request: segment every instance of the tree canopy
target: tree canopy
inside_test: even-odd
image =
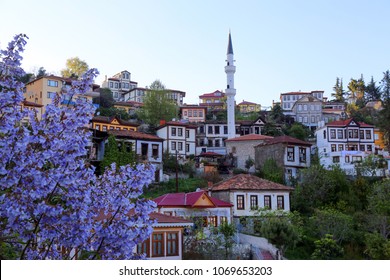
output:
[[[61,74],[63,77],[70,78],[76,78],[76,79],[82,76],[89,68],[88,64],[87,63],[76,56],[77,57],[72,57],[66,60],[66,68],[62,70],[61,69]]]

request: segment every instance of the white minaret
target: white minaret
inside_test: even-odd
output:
[[[227,64],[225,67],[225,72],[227,76],[227,87],[225,93],[227,97],[227,111],[228,131],[228,139],[236,137],[235,124],[235,100],[236,90],[234,87],[234,75],[236,68],[234,65],[234,57],[231,37],[230,30],[229,32],[229,38],[227,52],[227,61],[226,59]]]

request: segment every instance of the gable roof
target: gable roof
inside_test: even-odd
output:
[[[196,125],[190,124],[187,122],[171,121],[167,122],[164,123],[155,129],[158,130],[167,126],[179,126],[191,129],[197,129],[198,126]]]
[[[192,226],[193,222],[183,218],[175,216],[170,216],[168,215],[155,212],[153,212],[148,216],[152,219],[156,220],[157,224],[156,224],[152,227],[161,227],[188,226]]]
[[[238,104],[238,106],[247,105],[258,105],[258,104],[251,102],[243,100],[242,102]]]
[[[327,124],[325,125],[327,126],[331,126],[344,127],[348,126],[352,123],[354,122],[355,123],[360,127],[365,127],[370,128],[375,126],[371,125],[370,125],[363,122],[358,122],[353,119],[354,118],[348,118],[350,119],[334,121]]]
[[[265,142],[257,146],[259,146],[272,145],[282,143],[286,144],[299,145],[308,146],[312,146],[312,144],[308,142],[302,140],[289,136],[284,135],[282,136],[278,136],[270,139],[266,139]]]
[[[225,140],[225,142],[230,142],[247,141],[255,141],[271,139],[274,137],[270,136],[256,134],[247,134],[242,136],[229,139]]]
[[[115,118],[117,120],[119,124],[123,125],[134,126],[132,127],[137,127],[141,124],[139,124],[132,122],[123,120],[115,116],[110,117],[102,116],[95,116],[92,118],[92,122],[100,122],[110,124],[112,123]]]
[[[267,191],[271,190],[280,191],[292,191],[294,188],[277,183],[255,176],[248,174],[240,174],[231,178],[218,183],[212,186],[211,189],[212,192],[225,191],[241,190],[256,191]]]
[[[232,204],[209,196],[206,191],[195,191],[197,192],[185,193],[168,193],[154,199],[158,207],[176,207],[197,208],[206,208],[227,207],[231,207]],[[197,202],[201,199],[207,199],[212,203],[209,205],[197,205]]]
[[[206,93],[199,96],[199,98],[207,98],[212,97],[217,98],[221,98],[225,96],[225,95],[226,94],[221,91],[217,90],[211,93]]]

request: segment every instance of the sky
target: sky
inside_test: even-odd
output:
[[[42,66],[47,72],[59,75],[68,58],[77,56],[91,67],[98,69],[100,73],[95,82],[101,85],[106,75],[110,77],[123,70],[131,72],[131,80],[138,82],[138,87],[146,87],[158,78],[167,88],[186,91],[185,104],[198,104],[200,94],[226,89],[226,75],[224,71],[229,31],[231,32],[236,70],[235,76],[236,102],[247,101],[258,103],[265,109],[269,108],[274,100],[280,100],[280,92],[324,90],[324,95],[330,98],[337,77],[342,78],[345,90],[351,78],[359,79],[362,74],[367,84],[372,77],[378,82],[383,78],[383,72],[390,69],[390,17],[390,1],[386,0],[304,0],[243,1],[223,0],[159,0],[69,0],[65,1],[47,0],[0,0],[0,48],[4,49],[15,34],[24,33],[29,37],[22,66],[28,72],[36,72]]]

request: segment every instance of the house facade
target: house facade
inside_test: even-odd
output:
[[[122,109],[128,113],[129,115],[133,115],[138,110],[142,107],[143,103],[136,102],[132,101],[118,101],[113,104],[113,107],[118,109]]]
[[[171,193],[165,194],[153,200],[157,203],[158,214],[159,213],[176,217],[180,217],[192,220],[197,226],[206,227],[210,226],[217,227],[223,223],[231,223],[231,210],[232,204],[228,202],[218,199],[209,195],[206,191],[200,190],[190,193]]]
[[[199,105],[202,106],[206,106],[209,110],[213,111],[214,110],[221,110],[226,109],[225,94],[224,92],[217,90],[211,93],[206,93],[199,96]]]
[[[186,104],[180,107],[180,111],[181,119],[190,122],[188,123],[193,123],[206,122],[207,108],[208,107],[196,105],[186,105]]]
[[[159,260],[179,260],[183,259],[184,243],[183,233],[185,228],[192,227],[193,223],[186,219],[169,215],[166,215],[154,212],[150,214],[150,218],[155,220],[157,222],[153,227],[153,231],[149,238],[142,243],[138,244],[134,251],[134,253],[145,255],[146,259]]]
[[[337,164],[344,170],[351,175],[355,174],[355,168],[354,163],[360,162],[366,158],[369,155],[375,153],[375,147],[374,126],[364,123],[355,121],[353,118],[344,120],[334,121],[327,124],[322,123],[321,127],[317,129],[316,133],[318,153],[320,159],[320,163],[326,168]]]
[[[290,211],[290,194],[293,188],[291,187],[276,183],[248,174],[240,174],[231,178],[215,184],[208,189],[212,197],[217,198],[221,200],[230,202],[233,206],[232,210],[232,214],[234,218],[253,216],[256,214],[256,210],[262,209]]]
[[[242,114],[249,113],[257,112],[261,111],[261,105],[256,103],[251,102],[243,100],[243,101],[236,105],[239,109],[240,113],[244,113]]]
[[[265,140],[273,138],[274,137],[269,136],[254,134],[249,134],[247,135],[241,136],[234,138],[225,140],[226,146],[227,154],[231,155],[234,159],[233,165],[237,168],[246,169],[246,161],[249,159],[255,161],[255,151],[254,147],[260,144],[264,143]]]
[[[187,159],[191,155],[195,156],[196,152],[196,132],[197,126],[191,124],[179,122],[167,122],[160,126],[156,130],[157,136],[164,139],[163,146],[163,150],[168,152],[171,155],[176,156],[180,159]]]
[[[161,182],[163,179],[163,164],[162,160],[163,154],[163,139],[155,135],[148,134],[135,131],[125,130],[109,130],[107,134],[113,135],[118,141],[122,141],[130,150],[134,151],[137,157],[137,162],[146,162],[152,164],[155,168],[155,182]]]
[[[137,87],[130,90],[129,90],[123,94],[123,100],[125,101],[129,101],[143,103],[144,101],[145,96],[152,90],[148,88],[146,88]],[[183,101],[186,94],[185,92],[178,90],[170,89],[166,89],[164,90],[167,94],[169,99],[179,106],[182,106],[184,102]]]
[[[120,72],[109,78],[105,77],[105,79],[102,84],[103,89],[104,88],[109,88],[113,94],[113,96],[114,100],[119,101],[124,101],[124,96],[123,98],[124,93],[137,87],[138,83],[133,81],[131,81],[131,74],[128,70],[124,70]]]
[[[311,95],[305,95],[296,101],[292,107],[293,115],[296,121],[308,127],[312,130],[316,130],[318,122],[322,121],[322,100],[318,99],[318,98]]]
[[[268,139],[261,144],[255,147],[255,165],[256,169],[261,169],[262,167],[268,159],[274,159],[278,166],[284,169],[284,178],[287,183],[291,183],[292,178],[299,179],[299,171],[303,168],[310,167],[311,163],[310,158],[312,144],[289,136],[280,136]]]
[[[102,131],[118,130],[122,130],[137,131],[139,124],[132,122],[123,120],[117,117],[95,116],[92,119],[91,124],[91,128]]]

